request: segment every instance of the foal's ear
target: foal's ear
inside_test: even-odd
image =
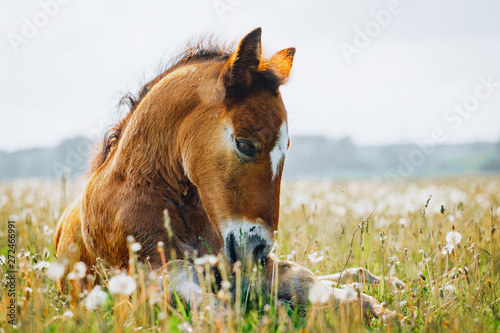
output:
[[[275,54],[270,58],[265,67],[272,69],[279,78],[280,82],[280,85],[286,82],[286,81],[289,76],[292,67],[294,56],[296,49],[292,47],[293,48],[288,48],[280,51]]]
[[[225,67],[222,74],[223,83],[227,89],[233,89],[240,88],[244,89],[249,87],[251,83],[253,74],[258,71],[258,69],[261,59],[262,48],[261,45],[261,35],[262,31],[261,28],[257,28],[245,36],[239,43],[237,51],[232,54]]]

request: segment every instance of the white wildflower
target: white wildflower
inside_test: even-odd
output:
[[[6,260],[5,256],[1,255],[0,256],[0,265],[6,265]]]
[[[65,266],[62,264],[56,261],[55,262],[54,261],[48,269],[47,268],[46,274],[49,278],[55,281],[59,280],[63,275],[65,271]]]
[[[448,232],[446,236],[446,242],[449,244],[455,245],[459,244],[462,238],[461,234],[459,232],[455,231],[450,231],[452,232]]]
[[[35,265],[34,266],[35,269],[42,270],[46,269],[50,267],[50,263],[45,261],[41,261],[39,262]]]
[[[102,289],[100,285],[96,285],[93,289],[84,300],[85,306],[90,310],[94,310],[104,305],[106,302],[108,298],[108,294],[104,291]]]
[[[309,301],[313,304],[323,304],[329,301],[331,296],[330,291],[331,289],[327,286],[321,283],[316,283],[310,288],[309,293]]]
[[[136,289],[136,282],[133,278],[129,276],[124,274],[120,274],[112,277],[109,281],[108,286],[109,291],[113,294],[127,295],[131,295]]]
[[[317,250],[311,254],[308,255],[308,258],[312,263],[316,263],[322,261],[324,258],[324,256],[320,255]]]
[[[139,252],[137,251],[141,250],[142,247],[140,243],[136,242],[132,244],[131,245],[130,247],[133,252]]]

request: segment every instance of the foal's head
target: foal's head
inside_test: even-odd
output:
[[[214,227],[219,230],[224,240],[224,249],[231,263],[238,260],[252,262],[267,258],[274,242],[274,233],[278,226],[280,185],[284,160],[289,144],[287,114],[278,88],[288,77],[292,64],[295,48],[285,49],[265,60],[261,55],[261,28],[250,33],[240,41],[238,48],[226,62],[198,66],[190,71],[199,72],[201,83],[196,86],[201,103],[180,126],[181,156],[185,174],[197,188],[204,207]]]

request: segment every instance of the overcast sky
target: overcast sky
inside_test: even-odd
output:
[[[123,92],[134,91],[191,38],[206,33],[213,33],[229,40],[239,39],[255,27],[262,26],[265,52],[269,54],[290,46],[297,48],[291,81],[282,90],[289,117],[291,135],[322,134],[332,138],[351,137],[355,143],[371,145],[428,140],[437,128],[445,135],[444,143],[500,140],[500,2],[496,0],[473,0],[309,1],[283,0],[279,1],[233,0],[202,1],[142,0],[101,1],[93,0],[59,0],[59,7],[41,5],[57,0],[0,0],[0,151],[54,145],[63,139],[80,134],[100,132],[107,128],[103,123],[117,119],[116,105]],[[39,24],[38,32],[30,31],[30,24]]]

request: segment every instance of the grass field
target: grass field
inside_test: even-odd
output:
[[[330,307],[317,304],[308,308],[307,312],[276,301],[274,297],[260,295],[256,285],[234,297],[226,288],[216,293],[219,300],[228,306],[225,316],[214,313],[213,299],[207,296],[206,305],[198,310],[178,301],[165,299],[158,285],[158,276],[140,263],[133,265],[130,272],[131,278],[111,279],[117,273],[99,263],[94,273],[86,277],[91,283],[97,274],[101,276],[100,288],[90,286],[76,300],[58,292],[52,277],[57,275],[61,264],[56,261],[53,249],[54,232],[58,218],[67,204],[81,192],[84,183],[30,180],[0,183],[0,259],[8,262],[9,219],[16,221],[15,326],[11,325],[9,290],[11,286],[6,266],[1,267],[3,277],[0,295],[0,323],[3,331],[37,332],[152,331],[176,330],[183,331],[314,331],[425,331],[500,332],[500,240],[498,236],[500,208],[500,177],[429,178],[399,183],[372,181],[296,181],[283,183],[281,212],[276,255],[304,265],[316,274],[338,273],[347,262],[347,267],[364,266],[379,276],[396,275],[408,286],[403,291],[390,290],[384,283],[366,287],[365,292],[405,317],[404,323],[391,322],[348,320]],[[75,267],[73,273],[85,275],[85,267]]]

